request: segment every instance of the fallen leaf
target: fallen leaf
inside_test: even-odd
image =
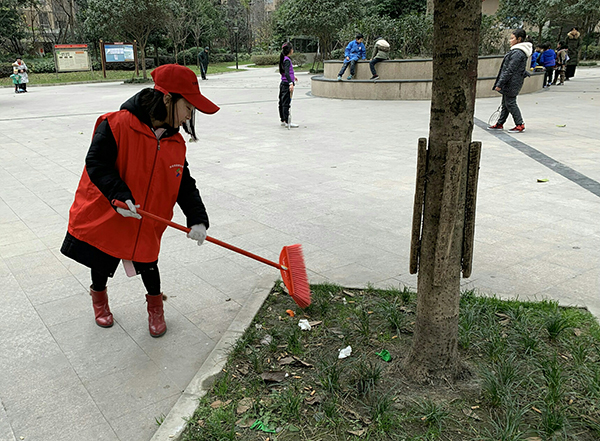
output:
[[[366,433],[367,429],[363,429],[365,428],[362,429],[353,431],[354,430],[348,430],[348,433],[353,435],[361,437]]]
[[[542,414],[542,411],[537,408],[533,406],[532,405],[532,410],[540,414]]]
[[[575,336],[579,337],[580,336],[582,332],[581,329],[577,328],[574,328],[573,331]]]
[[[286,377],[287,375],[285,372],[281,371],[271,371],[269,372],[265,372],[261,374],[261,378],[266,382],[279,382],[283,381]]]
[[[266,346],[270,345],[273,339],[273,338],[271,335],[267,334],[266,336],[262,338],[260,342],[262,346],[263,345]]]
[[[293,356],[293,358],[296,362],[304,367],[313,367],[313,365],[309,363],[305,362],[298,357],[297,356]]]
[[[238,368],[238,372],[242,375],[244,376],[248,375],[249,371],[249,369],[245,366],[241,366],[243,367]]]
[[[197,422],[197,425],[200,427],[204,427],[205,425],[205,424],[204,420],[199,419]]]
[[[312,328],[313,327],[317,326],[323,323],[322,321],[312,321],[314,322],[309,322],[309,324]]]
[[[476,410],[474,409],[478,409],[481,407],[477,405],[474,406],[471,406],[471,409]]]
[[[216,409],[223,407],[231,403],[232,401],[231,399],[224,402],[220,401],[222,400],[217,400],[210,404],[211,408]]]
[[[253,404],[253,402],[252,398],[246,397],[239,401],[236,411],[238,415],[245,413],[247,411],[252,408]]]
[[[286,357],[279,360],[279,365],[281,366],[293,364],[295,362],[294,358],[290,356],[291,357]]]
[[[477,421],[481,421],[481,418],[471,409],[463,409],[463,412],[466,416],[471,418]]]
[[[321,398],[317,395],[315,396],[307,397],[305,398],[305,402],[310,405],[313,405],[321,403]]]
[[[343,293],[351,297],[354,297],[355,296],[354,293],[351,292],[346,290],[343,290]]]

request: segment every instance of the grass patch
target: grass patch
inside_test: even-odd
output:
[[[58,74],[54,73],[31,73],[28,75],[29,79],[29,84],[33,85],[38,84],[53,84],[85,82],[90,81],[113,81],[117,80],[130,81],[133,79],[142,79],[142,70],[137,78],[134,71],[106,70],[107,77],[105,80],[101,71],[89,72],[66,72]],[[237,72],[229,66],[235,66],[235,62],[228,62],[226,63],[219,63],[209,64],[208,75],[232,72]],[[12,85],[12,79],[8,78],[0,78],[0,86],[7,86]],[[188,67],[194,71],[200,77],[200,69],[193,65]],[[153,69],[148,69],[147,74],[151,80],[150,74]],[[237,71],[242,71],[242,68]]]
[[[416,306],[416,294],[407,289],[377,290],[371,287],[364,290],[351,290],[328,284],[313,285],[313,304],[301,312],[278,283],[249,328],[232,349],[228,362],[209,393],[202,399],[183,437],[185,441],[208,440],[356,440],[478,440],[482,441],[539,439],[592,441],[600,439],[600,327],[591,314],[583,309],[559,307],[555,302],[518,302],[478,296],[470,290],[462,294],[459,328],[459,351],[474,374],[471,378],[453,385],[426,386],[413,384],[403,376],[401,362],[411,345]],[[310,331],[301,331],[297,324],[301,317],[317,323]],[[339,360],[338,350],[352,345],[352,356]],[[375,353],[385,349],[392,355],[391,362],[386,362]],[[293,319],[285,313],[288,308],[297,312]]]

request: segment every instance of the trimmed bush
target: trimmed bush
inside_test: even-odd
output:
[[[13,73],[13,69],[12,62],[3,62],[1,63],[0,64],[0,78],[8,77]]]
[[[600,46],[594,45],[587,45],[589,46],[583,48],[582,53],[586,60],[600,60]]]
[[[273,65],[278,65],[280,58],[280,54],[264,54],[260,55],[253,55],[251,58],[252,63],[256,65],[262,66]],[[306,63],[307,59],[305,54],[299,53],[295,53],[290,57],[294,66],[301,66]]]
[[[262,55],[253,55],[251,58],[252,63],[256,65],[262,66],[273,65],[278,65],[280,57],[280,55],[278,54],[264,54]]]

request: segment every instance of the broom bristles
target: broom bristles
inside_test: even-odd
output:
[[[300,308],[305,308],[311,304],[311,295],[301,244],[292,245],[284,247],[280,256],[280,264],[289,269],[281,271],[282,278],[291,296]]]

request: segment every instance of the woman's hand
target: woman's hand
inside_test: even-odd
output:
[[[289,88],[290,93],[292,93],[294,90],[294,84],[292,83],[290,83]]]
[[[204,224],[198,224],[191,227],[190,231],[187,235],[187,237],[193,240],[197,241],[199,247],[203,243],[207,236],[207,232],[206,228]]]
[[[496,87],[495,90],[499,92],[501,91],[501,88],[500,87]]]
[[[137,213],[137,208],[141,207],[139,206],[141,205],[134,205],[132,201],[128,199],[128,200],[125,201],[126,206],[127,204],[128,209],[118,207],[117,206],[116,211],[124,217],[132,217],[137,219],[141,219],[141,215]]]

